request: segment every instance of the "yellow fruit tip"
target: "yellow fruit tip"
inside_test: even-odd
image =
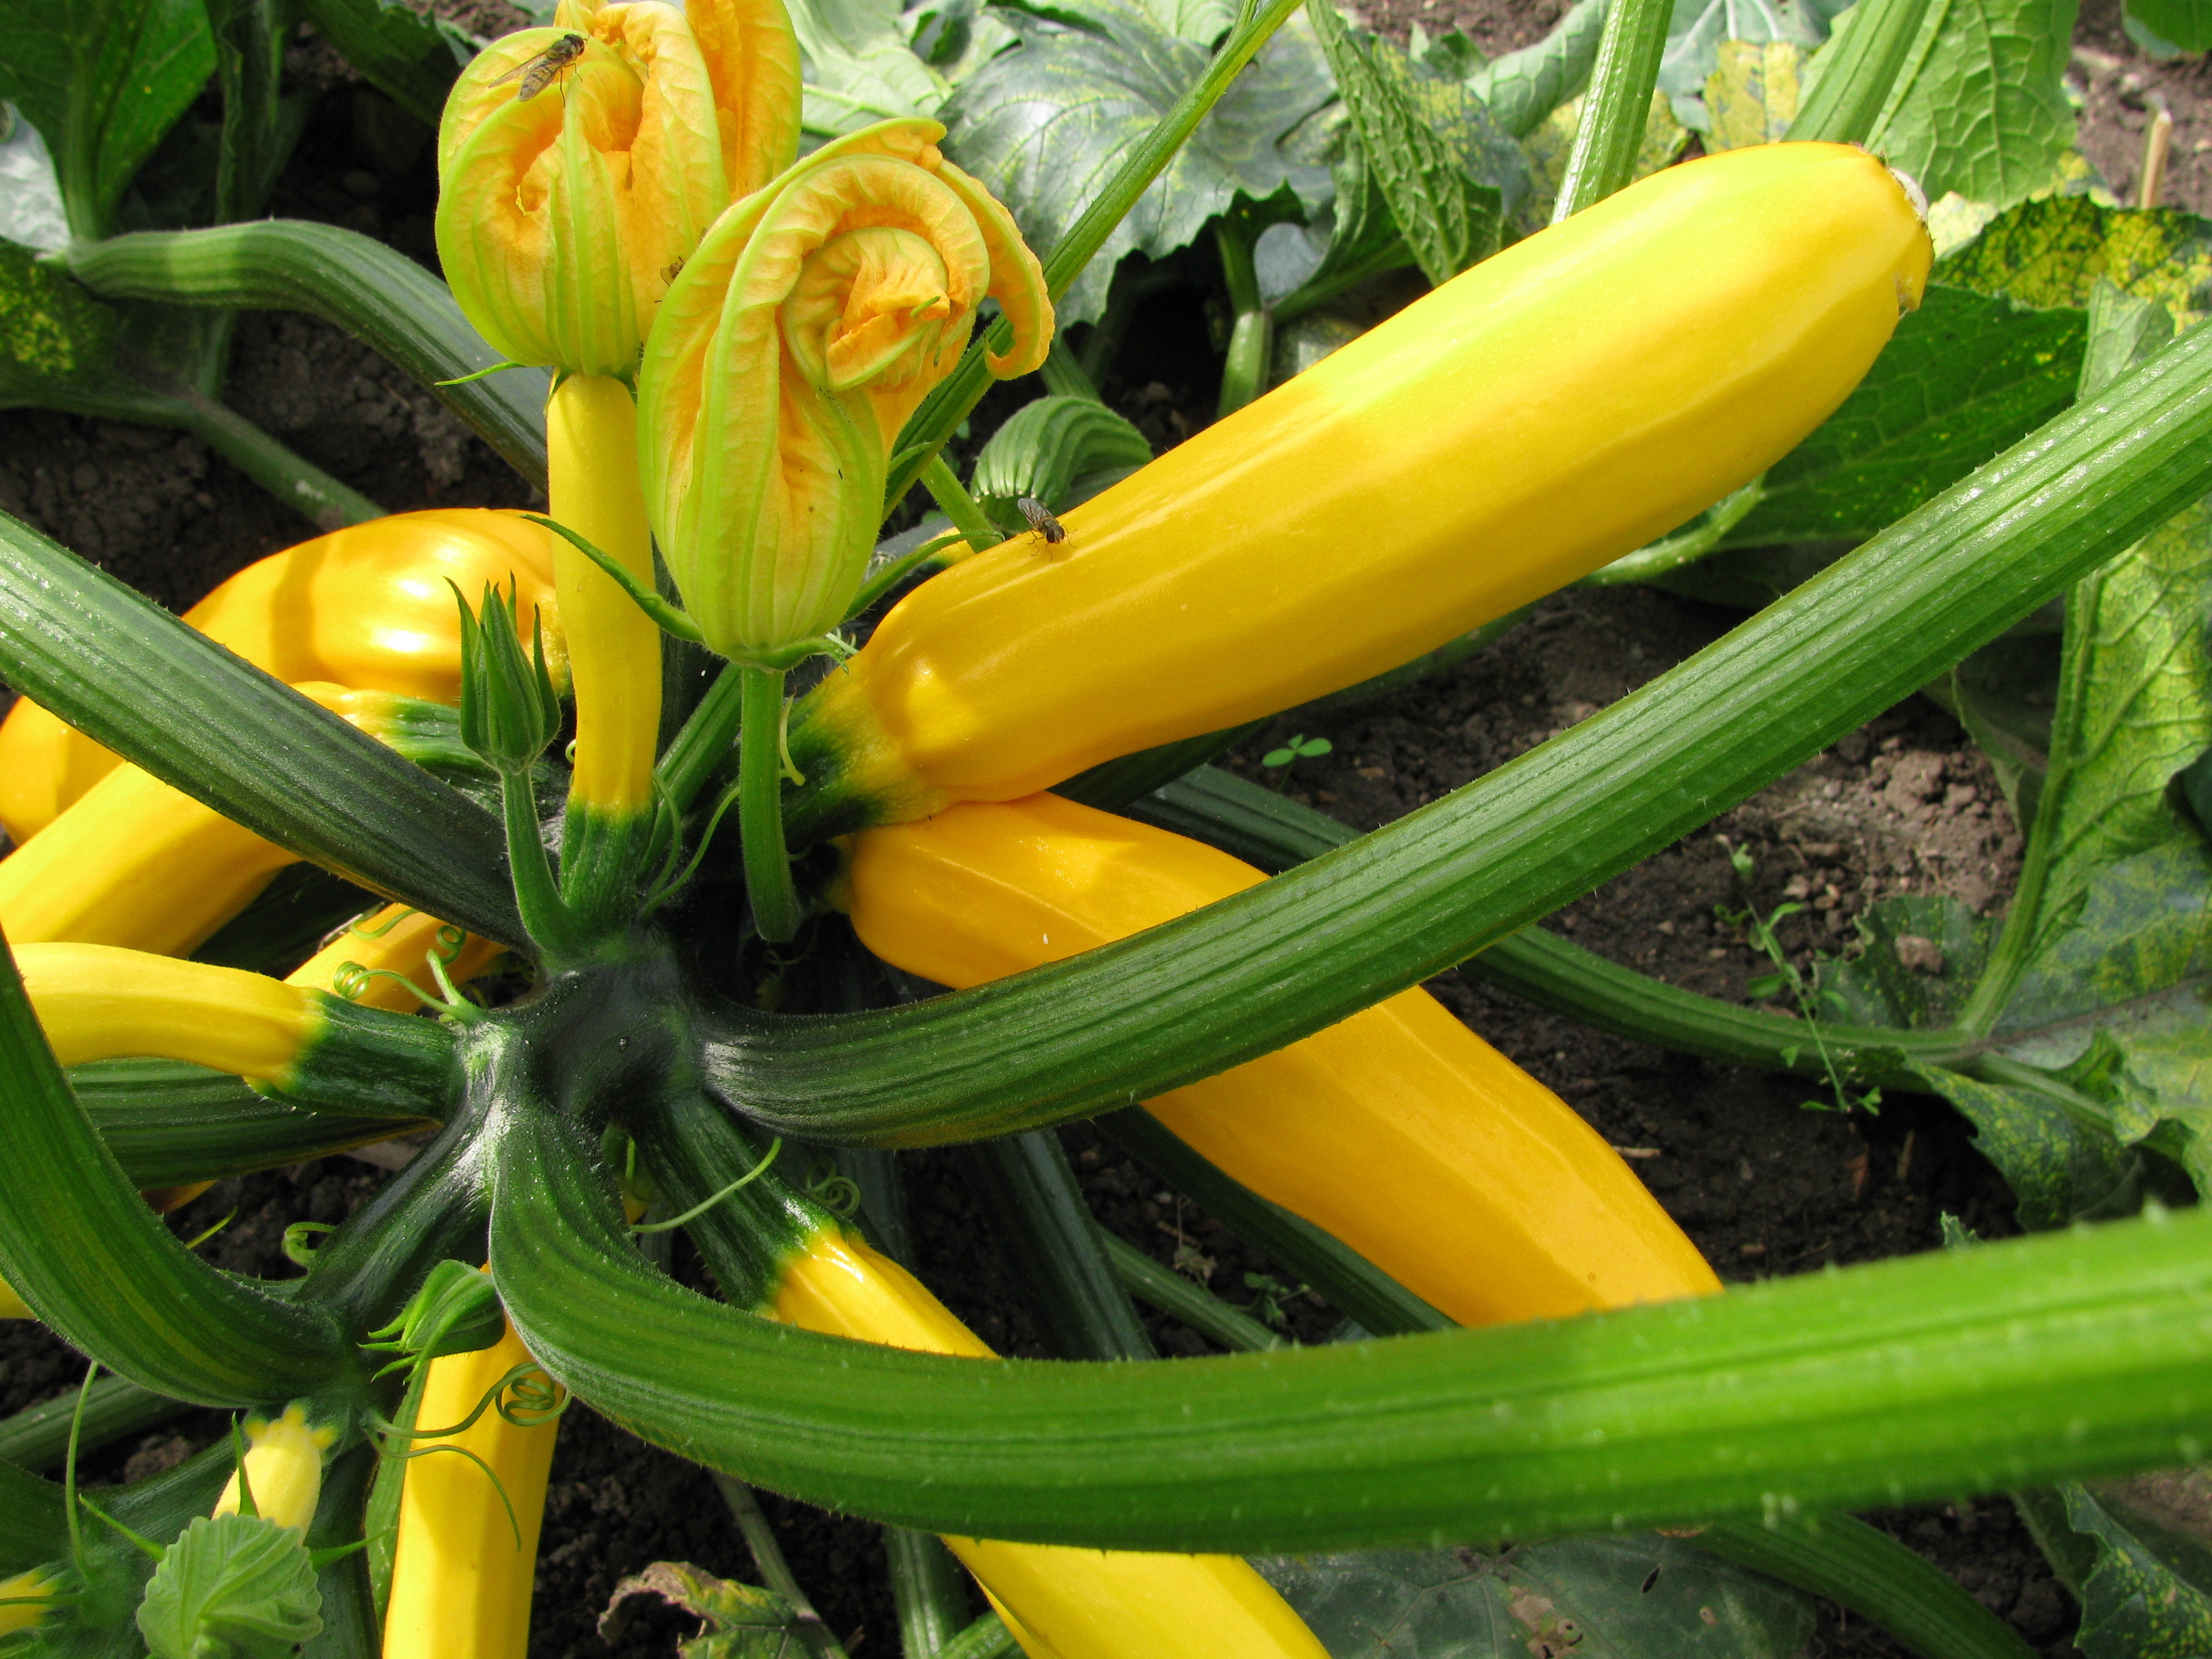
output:
[[[1904,190],[1917,216],[1923,226],[1928,222],[1929,204],[1923,190],[1918,182],[1911,175],[1893,166],[1887,169]]]

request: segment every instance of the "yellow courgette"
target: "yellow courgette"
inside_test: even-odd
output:
[[[1101,1551],[949,1537],[945,1541],[979,1581],[1030,1659],[1323,1659],[1325,1650],[1287,1604],[1246,1562],[1236,1557]],[[988,1358],[992,1352],[904,1269],[838,1228],[823,1227],[787,1263],[771,1310],[775,1317],[802,1328],[920,1351]]]
[[[1017,799],[1116,756],[1261,717],[1395,666],[1561,586],[1678,526],[1780,459],[1843,401],[1920,295],[1932,247],[1905,188],[1876,159],[1847,146],[1802,143],[1741,149],[1663,171],[1486,261],[1062,519],[1064,542],[1027,534],[967,558],[923,585],[886,617],[865,649],[793,708],[789,746],[806,783],[788,803],[794,837],[925,817],[955,801]]]
[[[101,776],[38,836],[0,862],[0,928],[16,945],[56,941],[108,945],[167,955],[186,955],[245,908],[279,871],[298,858],[134,766],[118,764]],[[293,688],[375,735],[390,694],[308,682]]]
[[[440,509],[384,518],[343,529],[264,558],[234,574],[185,614],[184,620],[256,665],[288,683],[326,682],[358,690],[393,692],[451,705],[459,697],[459,631],[451,580],[474,605],[486,583],[519,584],[526,637],[530,606],[538,607],[556,680],[565,681],[566,669],[553,591],[551,533],[513,512],[478,509]],[[0,823],[20,847],[119,763],[112,753],[25,698],[0,723]]]
[[[489,1408],[469,1428],[456,1435],[411,1442],[413,1448],[455,1447],[473,1454],[486,1468],[450,1451],[412,1458],[405,1470],[382,1648],[383,1659],[525,1659],[538,1537],[557,1424],[521,1426]],[[465,1419],[509,1370],[531,1358],[510,1327],[501,1342],[485,1350],[432,1359],[416,1421],[421,1429],[443,1428]]]
[[[1566,1315],[1719,1290],[1711,1268],[1608,1144],[1556,1097],[1418,989],[1405,992],[1291,1047],[1145,1103],[1153,1115],[1237,1180],[1333,1234],[1446,1314],[1468,1325]],[[858,934],[872,951],[903,969],[957,988],[992,980],[1117,939],[1261,882],[1262,875],[1225,853],[1045,793],[1009,805],[963,805],[927,821],[865,831],[852,843],[844,896]]]

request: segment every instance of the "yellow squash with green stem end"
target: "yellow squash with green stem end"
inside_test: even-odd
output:
[[[450,1445],[473,1454],[491,1471],[454,1452],[437,1451],[411,1459],[405,1470],[382,1646],[383,1659],[525,1659],[537,1552],[557,1424],[519,1425],[490,1408],[460,1434],[403,1443],[412,1449]],[[482,1351],[432,1359],[416,1418],[418,1428],[442,1428],[463,1421],[510,1370],[531,1358],[510,1327],[500,1343]],[[503,1504],[492,1476],[507,1494]]]
[[[338,1437],[335,1426],[315,1421],[306,1401],[294,1401],[274,1419],[248,1417],[242,1430],[247,1448],[243,1461],[244,1485],[251,1488],[257,1514],[274,1523],[304,1533],[313,1520],[319,1498],[325,1461]],[[211,1512],[216,1516],[237,1513],[242,1509],[240,1474],[234,1470]]]
[[[1100,1551],[948,1537],[945,1541],[979,1581],[1030,1659],[1324,1659],[1325,1650],[1273,1588],[1243,1560],[1235,1557]],[[926,1352],[988,1358],[992,1352],[906,1270],[832,1224],[813,1233],[786,1265],[769,1312],[782,1322],[813,1331]]]
[[[0,863],[0,928],[19,944],[61,941],[108,945],[168,955],[186,955],[246,907],[278,871],[299,860],[296,857],[134,766],[118,764],[72,803],[40,835]],[[293,688],[372,735],[389,742],[402,726],[394,695],[312,683]]]
[[[1406,662],[1671,530],[1777,462],[1843,401],[1920,295],[1933,250],[1905,186],[1875,158],[1846,146],[1802,143],[1741,149],[1660,172],[1486,261],[1062,518],[1064,542],[1026,534],[968,558],[925,584],[888,615],[861,653],[793,708],[790,748],[806,783],[787,806],[794,840],[927,816],[957,800],[1015,800],[1115,757],[1264,716]]]
[[[66,1595],[67,1589],[47,1567],[35,1567],[0,1580],[0,1638],[38,1627],[53,1604],[46,1598]],[[0,1299],[12,1299],[12,1293],[0,1290]]]
[[[233,574],[182,618],[258,667],[291,684],[318,682],[407,696],[450,706],[459,701],[460,634],[449,581],[473,598],[488,582],[518,590],[526,637],[533,610],[542,624],[556,684],[567,679],[560,625],[553,600],[553,549],[559,538],[515,512],[442,508],[389,517],[338,531],[270,556]],[[27,700],[21,700],[0,725],[0,824],[21,846],[116,766],[119,757]]]
[[[1336,1237],[1451,1318],[1468,1326],[1552,1317],[1719,1291],[1714,1273],[1610,1146],[1566,1105],[1419,988],[1402,993],[1275,1053],[1145,1103],[1151,1115],[1238,1181]],[[900,969],[957,988],[985,982],[1123,938],[1261,882],[1261,872],[1201,843],[1043,793],[1018,803],[962,805],[927,821],[866,830],[852,842],[842,900],[864,944]]]
[[[27,991],[58,1064],[67,1066],[114,1058],[155,1057],[191,1062],[257,1081],[282,1085],[290,1082],[299,1060],[325,1028],[326,994],[248,972],[97,945],[50,943],[14,946]]]

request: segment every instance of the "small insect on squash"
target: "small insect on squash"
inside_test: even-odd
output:
[[[527,101],[545,89],[581,56],[587,44],[585,36],[570,32],[561,36],[534,58],[489,82],[489,85],[497,86],[520,80],[516,101]]]
[[[1058,544],[1066,538],[1065,529],[1042,501],[1030,496],[1021,496],[1017,499],[1017,507],[1033,531],[1042,535],[1048,544]]]

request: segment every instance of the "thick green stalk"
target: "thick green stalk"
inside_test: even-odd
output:
[[[657,768],[658,781],[678,811],[687,811],[725,761],[736,742],[742,719],[744,696],[743,670],[725,665],[660,757]]]
[[[1851,12],[1842,35],[1814,59],[1820,76],[1802,101],[1786,136],[1788,140],[1864,144],[1872,135],[1920,32],[1931,0],[1867,0]]]
[[[1222,417],[1247,404],[1266,390],[1273,343],[1272,319],[1261,292],[1254,264],[1253,238],[1243,225],[1225,220],[1216,223],[1216,240],[1235,320],[1224,369],[1216,415]]]
[[[490,1259],[506,1307],[533,1355],[597,1410],[684,1455],[805,1500],[936,1532],[1111,1548],[1303,1552],[1620,1529],[1925,1498],[2200,1458],[2212,1434],[2212,1213],[2183,1212],[1768,1282],[1716,1297],[1550,1322],[1152,1365],[962,1359],[853,1342],[774,1324],[681,1288],[640,1260],[580,1128],[550,1113],[515,1110],[494,1147]]]
[[[1608,1032],[1727,1063],[1823,1075],[1801,1021],[1683,990],[1600,957],[1540,927],[1531,926],[1504,939],[1459,965],[1462,972]],[[1140,821],[1209,842],[1271,872],[1280,872],[1358,839],[1357,831],[1258,785],[1209,766],[1193,769],[1123,809]],[[1924,1087],[1912,1063],[1959,1066],[1971,1061],[1978,1044],[1964,1032],[1824,1024],[1822,1029],[1831,1053],[1854,1079],[1902,1088]]]
[[[969,1148],[963,1165],[1006,1263],[1052,1344],[1066,1358],[1152,1359],[1158,1357],[1107,1254],[1103,1235],[1085,1202],[1056,1133],[1042,1133],[1000,1138]]]
[[[1006,538],[993,526],[969,491],[961,483],[940,452],[931,456],[921,472],[921,480],[940,510],[945,513],[973,552],[997,545]]]
[[[1285,1339],[1113,1234],[1104,1234],[1103,1240],[1114,1271],[1132,1295],[1234,1352],[1260,1352],[1289,1346]]]
[[[516,368],[457,386],[439,384],[492,368],[501,361],[464,316],[446,285],[396,250],[353,231],[307,222],[272,220],[185,232],[136,234],[75,246],[68,254],[71,272],[103,296],[222,308],[299,310],[318,316],[359,338],[425,386],[528,480],[542,486],[547,475],[544,410],[550,381],[544,368]]]
[[[125,1060],[70,1068],[69,1082],[99,1133],[134,1186],[143,1190],[280,1167],[428,1127],[424,1118],[327,1115],[260,1094],[236,1077],[177,1061]]]
[[[0,947],[0,1275],[64,1339],[110,1369],[155,1391],[207,1405],[235,1407],[357,1384],[360,1358],[333,1318],[216,1270],[187,1250],[143,1201],[69,1091],[22,986],[11,951]]]
[[[525,940],[504,867],[504,842],[498,821],[417,766],[267,675],[19,520],[0,513],[0,678],[136,764],[265,838],[380,893],[511,945]]]
[[[1559,222],[1631,183],[1645,131],[1673,7],[1672,0],[1616,0],[1607,15],[1589,87],[1583,100],[1578,125],[1553,211],[1553,222]]]
[[[728,671],[740,680],[741,711],[738,803],[743,860],[752,915],[760,937],[774,944],[787,941],[795,934],[803,915],[792,879],[781,816],[782,767],[781,734],[784,712],[784,672],[737,665]]]
[[[1242,70],[1304,0],[1270,0],[1225,41],[1201,76],[1130,152],[1120,168],[1042,263],[1048,291],[1055,300],[1064,295]],[[895,450],[885,498],[887,508],[902,500],[927,464],[980,400],[992,382],[983,360],[985,349],[1004,351],[1012,343],[1011,326],[1000,319],[971,344],[953,373],[936,387],[908,421]]]
[[[921,1145],[1042,1127],[1161,1092],[1278,1048],[1482,950],[1690,831],[1895,702],[2212,488],[2212,334],[2192,331],[2091,404],[2077,405],[1688,661],[1516,762],[1309,865],[1146,933],[1072,959],[909,1007],[792,1022],[734,1010],[705,1056],[713,1085],[764,1122],[821,1139]]]
[[[1103,400],[1075,352],[1067,346],[1065,335],[1056,333],[1041,374],[1048,395],[1082,397],[1093,402]]]
[[[1697,1547],[1810,1591],[1869,1620],[1926,1659],[2033,1659],[2033,1651],[2011,1628],[1942,1571],[1886,1534],[1849,1516],[1832,1513],[1809,1516],[1771,1516],[1763,1523],[1720,1522],[1689,1540]]]
[[[938,1659],[968,1623],[965,1574],[942,1541],[933,1534],[889,1526],[883,1531],[891,1589],[900,1626],[901,1652],[904,1659]]]
[[[103,1376],[94,1382],[88,1395],[79,1441],[81,1452],[88,1452],[167,1420],[190,1407],[120,1376]],[[75,1389],[66,1394],[27,1407],[0,1422],[0,1463],[40,1472],[58,1467],[63,1462],[77,1402]]]

